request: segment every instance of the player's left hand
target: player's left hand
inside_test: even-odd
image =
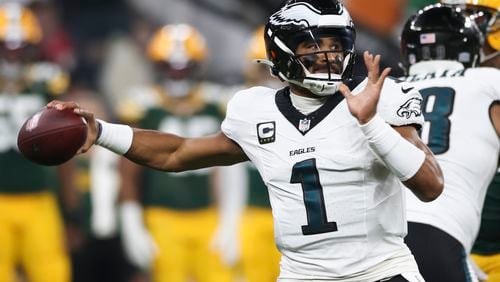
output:
[[[350,111],[353,116],[357,118],[360,124],[368,123],[376,114],[376,109],[380,95],[381,90],[385,79],[388,75],[391,69],[387,68],[380,74],[380,55],[374,56],[367,51],[364,51],[364,59],[368,72],[368,81],[363,91],[356,95],[352,94],[347,86],[343,84],[341,85],[339,90],[346,99]]]

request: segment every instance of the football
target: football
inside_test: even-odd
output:
[[[19,132],[17,142],[18,147],[23,156],[32,161],[39,164],[48,166],[59,165],[67,161],[73,157],[85,142],[87,135],[87,128],[86,123],[83,118],[74,113],[73,109],[69,109],[60,111],[53,108],[47,108],[45,107],[26,120]]]

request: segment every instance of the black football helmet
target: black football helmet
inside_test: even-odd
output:
[[[475,67],[479,60],[480,50],[483,44],[483,38],[481,33],[475,22],[465,15],[462,10],[458,7],[449,6],[440,4],[434,4],[426,7],[419,11],[407,21],[403,29],[401,37],[401,44],[402,62],[405,72],[408,73],[409,67],[417,62],[431,60],[453,60],[462,63],[466,68]]]
[[[263,62],[271,66],[272,74],[288,82],[296,84],[309,90],[316,95],[324,96],[336,93],[341,82],[345,82],[351,78],[355,55],[354,47],[355,37],[355,32],[352,20],[348,12],[338,0],[288,0],[282,7],[270,17],[265,29],[264,35],[266,51],[268,60]],[[321,50],[299,55],[296,51],[299,44],[307,41],[318,46],[320,38],[333,38],[342,44],[341,50]],[[307,69],[319,59],[326,63],[321,73],[312,73]],[[332,59],[332,54],[342,54]]]

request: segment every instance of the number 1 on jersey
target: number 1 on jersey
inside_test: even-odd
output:
[[[314,159],[308,159],[297,163],[293,166],[291,180],[289,181],[293,184],[296,183],[300,183],[302,187],[304,200],[307,216],[307,225],[302,225],[302,233],[305,235],[310,235],[331,232],[338,231],[336,222],[328,222],[326,212],[323,190],[319,180],[319,174],[316,165],[316,160]]]

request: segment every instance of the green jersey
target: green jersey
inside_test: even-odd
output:
[[[47,102],[55,96],[61,93],[62,88],[66,89],[67,82],[64,75],[57,66],[45,63],[40,63],[26,68],[26,77],[25,81],[19,82],[15,88],[22,90],[13,92],[9,86],[9,82],[1,81],[0,98],[0,193],[25,193],[38,192],[54,186],[57,183],[55,179],[55,168],[42,166],[36,164],[29,161],[22,156],[18,150],[17,145],[17,136],[20,129],[26,120],[35,113],[45,106]]]
[[[89,236],[92,234],[91,229],[91,222],[90,222],[92,210],[91,196],[90,193],[91,186],[90,167],[89,154],[83,154],[78,156],[74,159],[76,167],[75,176],[75,184],[79,198],[79,209],[77,213],[80,218],[77,219],[81,221],[79,226],[86,235]]]
[[[211,175],[212,169],[208,168],[178,173],[168,173],[150,169],[144,169],[142,176],[143,205],[148,206],[159,206],[182,210],[189,210],[209,207],[213,202],[213,195],[211,187]],[[220,129],[220,125],[222,118],[219,107],[213,104],[203,104],[196,112],[189,115],[175,115],[162,106],[158,106],[152,107],[146,110],[143,117],[138,123],[141,128],[153,129],[178,135],[185,137],[199,137],[215,133]]]
[[[472,252],[479,254],[489,254],[500,253],[500,172],[497,172],[488,189],[483,208],[480,229],[475,243]]]

